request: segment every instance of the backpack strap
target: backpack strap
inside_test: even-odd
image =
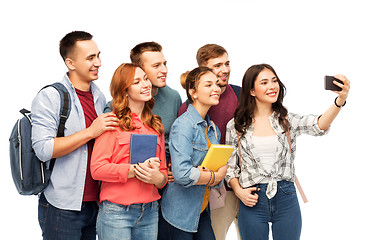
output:
[[[295,183],[301,196],[304,203],[307,203],[308,201],[308,200],[304,192],[298,179],[296,175],[295,176]],[[292,148],[291,147],[291,139],[290,132],[289,130],[285,132],[288,142],[290,150],[290,152]]]
[[[56,82],[50,85],[47,85],[40,90],[42,90],[48,87],[53,87],[59,92],[61,105],[60,106],[60,114],[59,112],[60,119],[57,133],[57,137],[64,137],[65,125],[66,121],[70,114],[71,104],[69,92],[63,84],[59,82]],[[55,163],[55,158],[54,158],[50,160],[49,170],[50,168],[51,172],[53,168]]]

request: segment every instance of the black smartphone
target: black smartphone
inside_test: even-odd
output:
[[[344,83],[340,80],[339,80],[332,76],[325,76],[325,89],[328,90],[336,91],[340,91],[343,89],[339,87],[332,82],[335,81],[336,81],[342,84]]]

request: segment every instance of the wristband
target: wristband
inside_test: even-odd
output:
[[[205,185],[208,186],[212,180],[213,175],[213,171],[210,172],[211,174],[210,178],[207,184]]]
[[[344,102],[342,106],[339,106],[336,101],[337,101],[338,97],[336,97],[334,103],[336,107],[341,108],[341,107],[345,106],[346,102],[347,101]]]
[[[213,173],[213,181],[211,181],[210,186],[212,186],[214,184],[215,180],[215,174],[211,169],[211,173]]]

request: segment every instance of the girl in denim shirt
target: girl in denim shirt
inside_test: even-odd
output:
[[[211,143],[218,144],[220,139],[220,131],[213,123],[212,125],[207,113],[210,107],[219,103],[220,91],[217,78],[210,68],[204,67],[198,67],[191,71],[187,76],[185,86],[188,99],[190,103],[186,112],[177,119],[172,126],[171,130],[169,143],[172,165],[172,171],[175,181],[169,184],[165,190],[162,198],[161,205],[163,217],[166,221],[167,239],[201,239],[210,240],[215,238],[211,225],[208,206],[209,192],[209,186],[215,186],[221,183],[226,174],[227,166],[222,167],[216,172],[212,172],[206,169],[202,169],[200,166],[208,150]]]

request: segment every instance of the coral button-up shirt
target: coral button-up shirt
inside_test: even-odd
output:
[[[124,205],[128,205],[140,203],[150,203],[161,198],[155,185],[142,182],[135,177],[128,179],[128,174],[130,167],[129,159],[130,149],[130,134],[152,134],[159,135],[153,129],[148,127],[141,122],[137,115],[132,113],[132,122],[138,128],[132,131],[124,131],[117,127],[115,131],[108,131],[104,133],[96,139],[92,155],[91,164],[91,174],[94,179],[102,181],[100,193],[100,202],[107,200],[111,202]],[[164,173],[167,180],[167,172],[165,152],[165,144],[164,135],[162,135],[157,137],[157,148],[156,155],[161,161],[160,168],[160,172]]]

